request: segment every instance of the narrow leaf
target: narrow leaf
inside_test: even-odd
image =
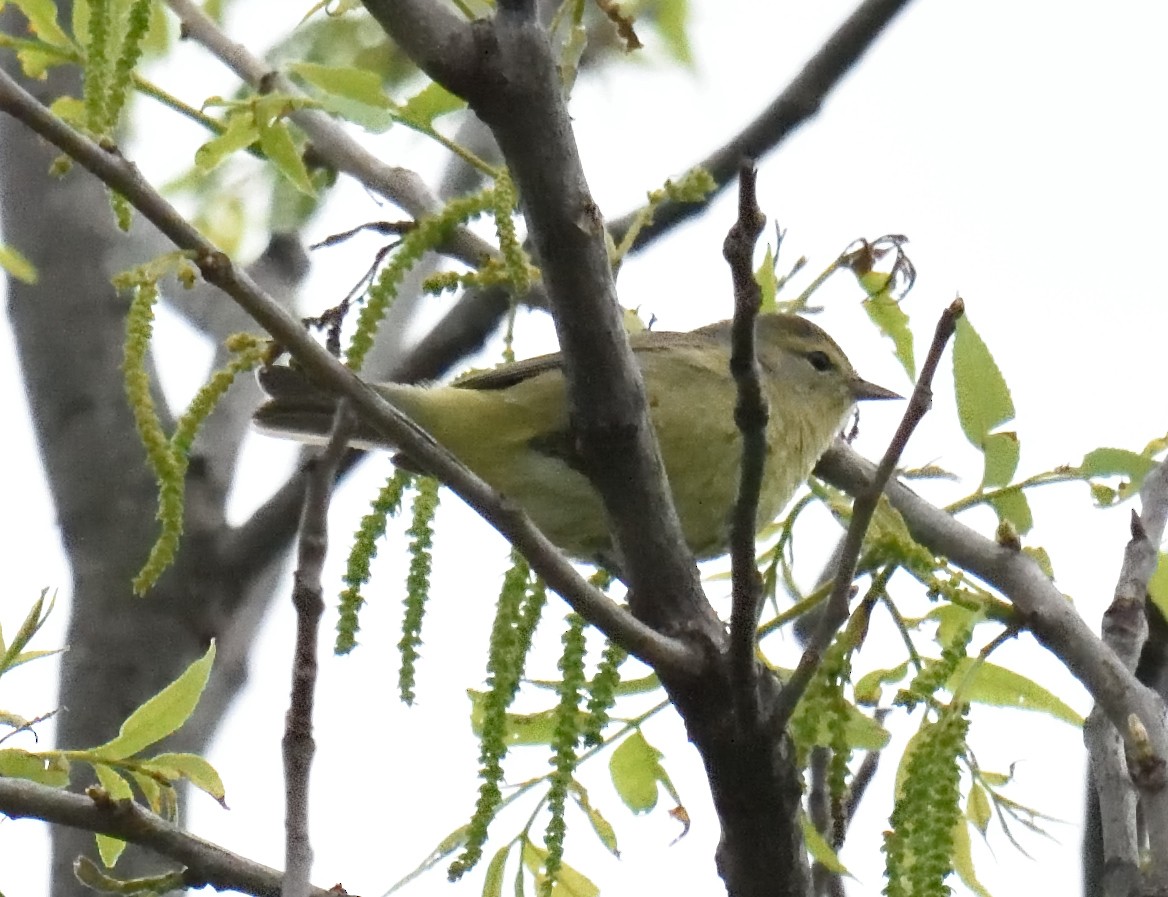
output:
[[[1083,717],[1055,695],[1032,680],[1013,671],[992,663],[979,661],[974,658],[962,658],[947,686],[950,691],[964,700],[995,706],[1040,711],[1076,727],[1083,726]]]
[[[833,874],[850,876],[849,872],[836,853],[812,823],[805,813],[800,813],[800,823],[807,848],[813,859]]]
[[[185,779],[198,788],[211,796],[226,808],[224,785],[218,773],[208,761],[197,755],[189,753],[163,753],[150,758],[142,767],[146,769],[161,772],[170,780]]]
[[[204,656],[194,662],[173,682],[138,708],[123,724],[117,737],[91,751],[96,755],[111,759],[126,759],[175,732],[190,717],[206,685],[215,656],[215,646],[213,641]]]
[[[454,95],[438,84],[433,82],[406,102],[398,112],[400,118],[409,123],[422,128],[430,128],[435,118],[466,108],[466,101]]]
[[[0,244],[0,268],[7,272],[12,277],[26,284],[35,284],[38,279],[38,273],[34,265],[23,255],[14,248],[5,244]]]

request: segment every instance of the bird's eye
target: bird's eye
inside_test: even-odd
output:
[[[822,351],[817,350],[807,353],[806,358],[816,371],[823,372],[833,369],[835,365],[826,353]]]

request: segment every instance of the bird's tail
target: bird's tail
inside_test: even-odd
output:
[[[254,412],[253,421],[258,430],[267,434],[317,444],[325,442],[331,430],[337,403],[336,396],[312,384],[302,371],[285,365],[272,365],[260,369],[257,374],[257,381],[269,399]]]

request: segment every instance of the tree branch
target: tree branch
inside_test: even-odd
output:
[[[279,897],[282,873],[233,853],[217,845],[192,835],[130,800],[113,801],[101,789],[93,789],[87,797],[28,781],[0,777],[0,813],[12,818],[33,818],[60,825],[115,837],[151,850],[184,866],[187,885],[192,888],[210,886],[220,890],[232,890],[263,897]],[[336,897],[334,892],[311,886],[309,897]]]
[[[627,651],[659,669],[686,676],[698,668],[696,655],[673,639],[660,634],[588,584],[517,506],[501,496],[389,404],[321,346],[279,305],[177,212],[140,174],[135,166],[115,151],[105,150],[61,121],[4,73],[0,71],[0,108],[53,144],[124,197],[179,248],[190,252],[205,279],[227,293],[304,366],[321,386],[349,399],[352,409],[453,490],[523,553],[535,571],[577,612]]]
[[[1164,855],[1168,847],[1168,805],[1158,796],[1165,786],[1165,756],[1149,749],[1146,736],[1136,728],[1133,734],[1138,748],[1126,752],[1122,731],[1111,724],[1102,705],[1097,703],[1084,725],[1084,738],[1097,795],[1104,856],[1104,881],[1107,893],[1136,894],[1148,883],[1168,881]],[[1146,606],[1148,584],[1156,568],[1168,510],[1168,460],[1149,474],[1141,490],[1143,514],[1131,513],[1131,530],[1113,600],[1103,617],[1103,641],[1131,673],[1135,671],[1148,635]],[[1148,867],[1142,876],[1142,854],[1137,817],[1137,796],[1144,811],[1143,820],[1151,847]]]
[[[308,808],[310,771],[315,749],[313,734],[314,695],[318,669],[317,656],[319,625],[324,610],[322,575],[328,544],[327,516],[335,480],[354,427],[347,400],[338,401],[331,435],[325,448],[312,460],[307,477],[292,598],[297,624],[293,659],[291,696],[282,745],[285,778],[285,875],[281,897],[307,897],[312,860]]]
[[[761,306],[761,290],[753,273],[753,252],[767,220],[758,205],[756,193],[757,172],[751,160],[740,162],[738,218],[725,239],[723,253],[731,270],[735,301],[731,335],[732,342],[730,367],[737,387],[735,421],[743,440],[738,492],[731,520],[732,605],[730,627],[730,662],[743,710],[747,708],[746,698],[755,696],[755,680],[758,668],[755,655],[758,621],[762,599],[762,582],[756,559],[756,535],[759,497],[767,451],[767,431],[769,407],[761,386],[761,373],[756,354],[755,325]]]
[[[867,529],[910,436],[932,404],[931,382],[945,347],[964,311],[964,302],[958,297],[943,313],[938,323],[929,352],[901,422],[871,481],[855,492],[851,519],[839,556],[831,593],[826,602],[820,619],[794,672],[782,689],[776,717],[785,727],[839,628],[848,619],[849,601],[857,563]]]

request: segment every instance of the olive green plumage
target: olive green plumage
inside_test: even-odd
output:
[[[493,487],[516,500],[552,541],[573,558],[589,561],[612,559],[611,546],[600,497],[573,463],[565,387],[558,353],[505,365],[439,387],[384,383],[374,387],[387,401],[409,416]],[[729,371],[730,321],[725,321],[685,333],[644,331],[629,338],[644,379],[650,412],[685,537],[695,556],[703,560],[726,551],[730,515],[738,490],[742,440],[732,417],[737,390]],[[839,431],[857,400],[896,397],[893,393],[860,379],[837,344],[821,328],[795,315],[765,315],[758,320],[756,346],[763,388],[770,405],[765,468],[758,510],[758,527],[771,523]],[[297,370],[275,366],[260,373],[260,383],[272,398],[255,412],[261,430],[306,441],[321,441],[331,428],[335,399],[310,385]],[[371,428],[361,427],[353,444],[393,449],[391,444]]]

